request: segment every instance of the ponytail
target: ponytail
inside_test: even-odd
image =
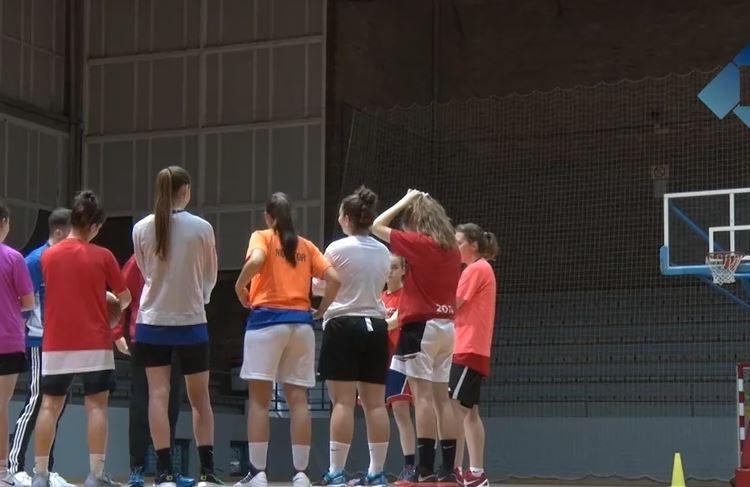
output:
[[[496,236],[492,232],[486,231],[474,223],[466,223],[466,224],[457,225],[456,232],[462,233],[468,242],[473,243],[477,242],[478,252],[479,255],[489,261],[494,260],[498,253],[498,244]]]
[[[483,246],[482,255],[486,260],[491,261],[495,259],[498,253],[498,244],[496,236],[492,232],[486,231],[483,234],[484,245]]]
[[[165,168],[158,173],[156,183],[156,191],[154,215],[155,219],[156,253],[157,257],[163,261],[167,261],[170,236],[170,227],[172,207],[172,175],[169,168]]]
[[[180,190],[185,186],[190,184],[190,177],[188,172],[180,166],[171,166],[161,170],[157,176],[156,182],[154,215],[156,243],[156,255],[161,260],[166,261],[168,257],[171,234],[171,216],[173,209],[174,200]]]
[[[287,195],[278,191],[272,195],[266,207],[266,213],[275,221],[274,230],[277,234],[281,243],[284,256],[291,266],[296,267],[296,253],[298,242],[298,237],[294,227],[291,211],[291,204]]]

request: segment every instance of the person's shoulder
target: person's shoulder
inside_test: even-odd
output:
[[[154,221],[155,216],[153,213],[147,215],[143,217],[137,222],[136,222],[135,226],[142,226],[150,223]]]
[[[211,240],[214,236],[214,229],[210,222],[199,216],[188,212],[181,213],[184,222],[186,222],[203,240]]]
[[[212,225],[205,219],[199,216],[192,213],[185,211],[187,212],[179,213],[182,215],[192,224],[204,230],[208,230],[212,231],[213,229]]]
[[[149,214],[141,219],[133,225],[133,231],[136,232],[141,231],[148,226],[153,224],[154,220],[154,214]]]
[[[300,248],[304,248],[311,252],[315,251],[319,251],[319,247],[312,241],[306,238],[299,235],[298,236],[298,249]]]
[[[345,237],[332,241],[326,248],[326,252],[335,252],[353,245],[355,243],[351,237]],[[307,240],[305,239],[306,242],[311,243]]]
[[[371,236],[367,236],[357,244],[368,249],[373,255],[373,256],[382,261],[387,262],[387,264],[390,268],[390,251],[387,246]]]
[[[6,244],[2,243],[0,246],[0,251],[6,255],[8,259],[14,262],[19,261],[23,261],[24,259],[21,253],[15,249],[11,247]]]
[[[377,249],[381,252],[387,254],[390,260],[390,251],[387,246],[375,238],[369,235],[368,239],[368,243],[372,246]]]
[[[256,230],[251,233],[250,240],[255,240],[260,239],[265,242],[269,241],[273,238],[274,232],[270,229],[263,229],[261,230]]]
[[[404,230],[395,228],[391,228],[391,239],[396,238],[408,238],[407,235],[409,233],[414,233],[412,232],[408,232]]]
[[[476,264],[477,272],[489,279],[491,278],[494,279],[495,275],[494,269],[491,263],[482,257]]]
[[[113,252],[107,248],[93,243],[89,243],[86,247],[87,251],[96,256],[103,259],[115,258]]]
[[[395,234],[395,236],[409,242],[416,243],[437,244],[431,237],[420,232],[413,231],[407,230],[396,230],[394,229],[391,234],[391,240]]]
[[[477,278],[483,278],[491,276],[494,276],[494,272],[490,264],[484,259],[478,259],[478,260],[466,266],[461,273],[463,278],[467,278],[470,276]]]
[[[35,249],[28,253],[28,254],[25,258],[27,264],[32,264],[40,261],[43,253],[44,252],[51,247],[46,243],[45,244]]]
[[[70,238],[66,238],[61,241],[55,245],[47,248],[42,252],[40,254],[40,258],[43,260],[48,259],[59,254],[67,252],[69,248],[75,244],[74,239]]]

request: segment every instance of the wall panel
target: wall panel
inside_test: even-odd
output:
[[[324,1],[301,0],[87,0],[86,5],[86,55],[84,104],[87,117],[83,167],[85,184],[99,189],[109,214],[141,216],[150,210],[155,173],[169,164],[181,164],[189,169],[194,179],[192,210],[215,221],[222,270],[241,267],[249,231],[263,225],[263,219],[248,217],[263,210],[266,198],[275,190],[289,193],[299,208],[297,225],[301,232],[322,245],[322,220],[324,68]]]

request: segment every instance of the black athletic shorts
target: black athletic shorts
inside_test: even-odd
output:
[[[23,373],[27,368],[26,352],[16,352],[14,353],[0,354],[0,375],[11,375]]]
[[[135,364],[145,368],[166,366],[172,365],[173,353],[177,355],[183,375],[190,375],[207,371],[209,370],[210,351],[209,342],[187,345],[159,345],[137,342],[132,344],[131,351],[132,358]]]
[[[53,396],[66,396],[76,376],[80,378],[83,384],[84,396],[92,395],[107,391],[111,393],[115,391],[116,387],[116,375],[115,370],[109,369],[109,370],[53,375],[43,375],[41,380],[40,387],[42,394]]]
[[[325,324],[319,358],[318,371],[322,380],[353,381],[385,385],[389,362],[389,347],[387,325],[384,319],[356,316],[342,316],[330,320]]]
[[[449,386],[449,391],[451,399],[457,400],[463,406],[470,409],[479,403],[480,399],[481,385],[483,377],[479,372],[467,366],[453,363],[451,367]]]

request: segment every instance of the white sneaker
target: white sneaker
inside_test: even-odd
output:
[[[266,473],[263,470],[253,475],[249,472],[246,477],[245,477],[234,485],[234,487],[268,487],[268,482]]]
[[[50,483],[51,487],[76,487],[75,485],[68,482],[59,474],[55,472],[50,472]]]
[[[25,471],[21,471],[13,475],[13,479],[17,487],[31,487],[32,482],[33,480],[31,476]]]
[[[14,477],[10,472],[6,472],[0,480],[0,487],[15,487],[16,485],[15,480],[14,482]]]
[[[292,482],[293,487],[311,487],[311,482],[307,475],[303,472],[298,472],[293,478],[293,484]]]

